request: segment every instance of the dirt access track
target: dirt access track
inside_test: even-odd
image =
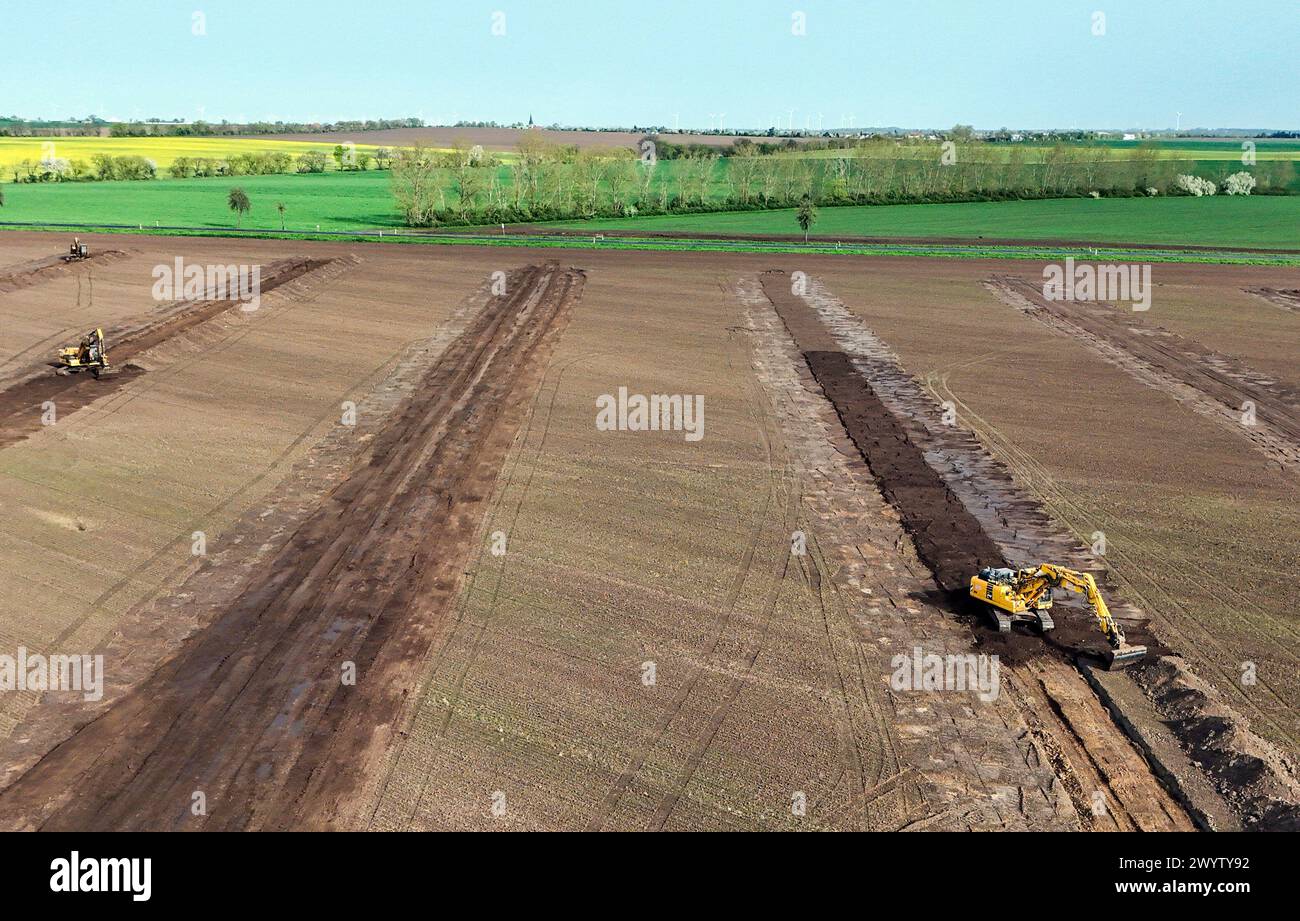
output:
[[[134,330],[161,319],[149,305],[149,267],[181,255],[200,262],[322,263],[272,292],[252,315],[229,306],[136,354],[139,374],[81,383],[92,398],[0,450],[0,495],[9,519],[0,539],[0,652],[103,653],[105,694],[0,692],[0,825],[13,828],[718,829],[1110,829],[1283,826],[1275,788],[1252,776],[1283,766],[1266,752],[1217,751],[1213,772],[1188,769],[1187,733],[1234,741],[1262,731],[1288,755],[1295,687],[1287,682],[1287,586],[1222,615],[1205,580],[1185,580],[1190,531],[1228,540],[1237,509],[1275,522],[1226,558],[1266,586],[1269,555],[1288,553],[1291,481],[1208,418],[1127,411],[1119,444],[1102,421],[1158,393],[1076,344],[1009,308],[982,285],[994,270],[1029,275],[1034,266],[956,261],[591,252],[132,238],[130,256],[96,271],[93,308],[70,276],[0,295],[0,354],[22,354],[72,324]],[[1012,562],[1040,553],[1084,566],[1092,521],[1058,499],[1077,462],[1112,545],[1105,562],[1118,600],[1139,584],[1141,608],[1116,600],[1125,627],[1189,658],[1190,668],[1151,673],[1166,695],[1079,668],[1096,639],[1082,614],[1063,607],[1055,637],[997,636],[952,603],[964,569],[992,553]],[[1296,287],[1285,272],[1191,269],[1164,276],[1169,291],[1232,290],[1259,328],[1198,310],[1161,319],[1189,340],[1220,330],[1227,351],[1284,379],[1288,358],[1277,333],[1295,317],[1241,289]],[[699,442],[674,429],[607,431],[594,425],[599,397],[630,393],[700,395],[707,409]],[[1003,662],[999,693],[900,686],[896,672],[914,653],[959,659],[995,652]],[[1203,452],[1155,508],[1133,504],[1165,481],[1124,451],[1158,437],[1171,456]],[[905,496],[911,476],[922,494],[961,504],[950,544],[928,540]],[[1025,353],[1009,370],[991,367],[976,333],[1022,323]],[[814,278],[809,294],[783,301],[773,268]],[[15,235],[23,260],[62,246],[61,237]],[[1258,663],[1260,688],[1233,688],[1233,667],[1243,657]],[[1007,373],[1039,381],[1047,411],[1024,412],[1027,385]],[[1131,514],[1170,530],[1132,541]],[[1206,710],[1224,701],[1250,717],[1250,728]],[[938,423],[939,395],[956,406],[960,426]],[[1070,361],[1069,373],[1032,366],[1046,357]],[[872,438],[901,460],[892,476]]]

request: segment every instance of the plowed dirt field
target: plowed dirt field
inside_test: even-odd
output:
[[[116,255],[0,288],[0,576],[0,654],[103,654],[103,696],[28,688],[0,692],[0,826],[11,828],[280,829],[1192,829],[1220,813],[1243,825],[1286,827],[1295,820],[1297,592],[1286,566],[1300,555],[1300,481],[1242,435],[1098,353],[1093,344],[1000,299],[994,277],[1040,278],[1042,265],[908,259],[717,255],[102,237],[91,248]],[[1294,270],[1158,266],[1150,322],[1171,342],[1252,386],[1265,422],[1282,418],[1267,401],[1300,385],[1285,361],[1300,315],[1255,292],[1297,289]],[[978,562],[1020,562],[1036,552],[1065,556],[1104,575],[1122,619],[1162,656],[1127,694],[1107,694],[1080,669],[1096,642],[1085,613],[1064,607],[1056,637],[998,636],[959,602],[963,568]],[[151,271],[175,260],[263,266],[264,299],[253,313],[221,301],[153,301]],[[598,425],[598,407],[622,394],[674,397],[703,409],[691,424]],[[924,687],[899,680],[916,655],[1002,662],[993,687]],[[55,378],[51,351],[94,325],[105,327],[118,376]],[[1208,805],[1152,768],[1150,746],[1113,712],[1172,731],[1174,769],[1205,772]],[[0,238],[0,278],[20,276],[67,244],[60,236],[9,233]],[[1190,742],[1208,719],[1225,728],[1213,753]],[[1195,706],[1175,711],[1169,690],[1195,680]],[[787,282],[796,271],[813,280],[796,295]]]

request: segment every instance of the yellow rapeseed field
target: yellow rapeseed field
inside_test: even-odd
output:
[[[93,155],[103,152],[115,156],[139,155],[154,161],[160,170],[164,170],[178,157],[225,158],[236,154],[275,151],[283,151],[295,157],[306,151],[317,150],[330,155],[335,144],[273,139],[243,139],[219,137],[138,137],[134,138],[70,137],[20,138],[0,137],[0,168],[28,160],[37,161],[51,156],[70,160],[83,160],[89,164]],[[378,146],[357,144],[357,150],[373,154]]]

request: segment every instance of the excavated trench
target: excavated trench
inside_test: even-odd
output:
[[[151,349],[242,304],[238,299],[175,301],[160,307],[140,323],[106,330],[105,335],[111,368],[97,380],[88,371],[64,376],[55,373],[55,363],[40,365],[0,391],[0,449],[24,440],[42,429],[46,406],[52,403],[59,417],[63,417],[115,391],[146,371],[131,362]],[[298,278],[321,271],[335,261],[327,259],[290,258],[267,265],[261,275],[260,294],[265,295]]]
[[[1292,828],[1300,813],[1286,784],[1270,774],[1267,745],[1251,735],[1237,716],[1213,699],[1149,631],[1146,615],[1124,600],[1103,566],[1028,495],[967,429],[942,422],[940,407],[903,368],[891,351],[841,305],[819,288],[795,295],[785,272],[764,273],[763,288],[910,537],[951,608],[973,624],[975,644],[1034,678],[1023,692],[1026,720],[1044,740],[1045,750],[1074,747],[1074,758],[1061,761],[1069,768],[1061,778],[1068,790],[1078,785],[1075,772],[1089,773],[1084,764],[1119,764],[1125,761],[1115,722],[1103,713],[1076,669],[1107,648],[1088,610],[1068,604],[1055,607],[1056,628],[1044,637],[1028,633],[995,634],[967,592],[969,576],[983,565],[1025,566],[1048,560],[1094,574],[1131,643],[1148,646],[1149,654],[1140,666],[1091,684],[1112,714],[1127,705],[1120,724],[1148,762],[1157,763],[1158,784],[1149,767],[1100,771],[1103,778],[1124,774],[1133,827],[1163,827],[1161,815],[1142,815],[1141,800],[1169,790],[1201,827]],[[1123,704],[1123,683],[1136,680],[1146,693]],[[1152,740],[1171,731],[1172,751],[1158,752]],[[1205,780],[1181,780],[1191,773],[1203,774]],[[1082,825],[1091,827],[1081,807]]]
[[[812,351],[803,353],[809,368],[836,410],[847,433],[867,461],[882,493],[900,514],[904,528],[912,537],[921,560],[930,568],[939,586],[956,602],[965,596],[971,574],[983,566],[1006,566],[1009,562],[967,509],[926,462],[923,452],[870,388],[863,387],[863,379],[848,355],[840,351]]]
[[[27,829],[264,829],[356,827],[364,791],[396,739],[431,645],[454,603],[490,491],[586,280],[582,272],[549,264],[512,272],[505,295],[493,296],[431,364],[374,439],[369,450],[241,587],[215,605],[213,618],[165,665],[44,756],[0,793],[0,827]],[[206,815],[194,815],[190,807],[196,790],[205,794]],[[206,605],[200,570],[192,589]]]
[[[1107,648],[1086,609],[1057,605],[1057,628],[1044,638],[1016,631],[1006,636],[987,628],[982,605],[968,596],[969,578],[983,566],[1023,567],[1046,561],[1069,560],[1073,568],[1091,571],[1104,582],[1104,569],[1093,560],[1081,558],[1077,542],[1056,532],[1046,515],[1018,492],[1010,476],[988,457],[974,437],[955,427],[926,428],[925,417],[933,413],[920,389],[877,342],[863,342],[860,353],[880,352],[880,360],[874,362],[841,349],[836,335],[851,331],[826,325],[804,298],[791,292],[789,278],[782,273],[766,273],[762,278],[764,290],[799,346],[812,372],[915,544],[919,556],[931,571],[949,607],[977,628],[980,642],[1012,663],[1044,654],[1046,645],[1069,657],[1081,654],[1101,655]],[[1120,607],[1116,612],[1132,642],[1159,646],[1144,628],[1145,618],[1135,609]]]

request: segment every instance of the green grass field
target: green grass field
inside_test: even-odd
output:
[[[228,177],[200,179],[4,185],[5,205],[0,210],[0,221],[72,222],[188,226],[217,229],[235,227],[235,215],[227,208],[226,195],[233,186],[244,188],[253,208],[243,219],[242,227],[279,230],[282,222],[274,204],[281,200],[286,206],[285,227],[292,230],[335,230],[402,226],[394,205],[387,171]]]
[[[1155,243],[1218,246],[1300,248],[1300,197],[1071,199],[978,203],[821,208],[813,235],[832,240],[839,236],[941,237],[1034,240],[1063,239],[1103,243]],[[2,185],[6,203],[0,210],[0,221],[188,226],[215,230],[234,227],[236,220],[225,204],[229,188],[238,185],[246,190],[254,206],[241,225],[247,229],[280,230],[276,201],[286,204],[285,227],[294,231],[400,228],[402,223],[393,203],[387,172],[373,172],[122,182]],[[620,230],[736,234],[798,234],[792,210],[781,210],[566,222],[549,226],[587,230]]]
[[[1300,196],[1238,197],[1217,196],[1210,198],[1055,199],[1024,201],[821,208],[812,233],[820,237],[853,236],[940,237],[1034,240],[1053,239],[1118,243],[1153,243],[1222,246],[1300,248]],[[793,210],[774,211],[662,216],[560,223],[548,226],[574,229],[736,234],[800,234]]]
[[[1300,159],[1300,140],[1290,139],[1202,138],[1157,139],[1153,145],[1162,158],[1206,160],[1240,160],[1243,154],[1243,144],[1248,141],[1254,142],[1256,159]],[[1142,145],[1143,141],[1106,140],[1099,143],[1116,151],[1116,156],[1123,156],[1124,151],[1136,150]]]

